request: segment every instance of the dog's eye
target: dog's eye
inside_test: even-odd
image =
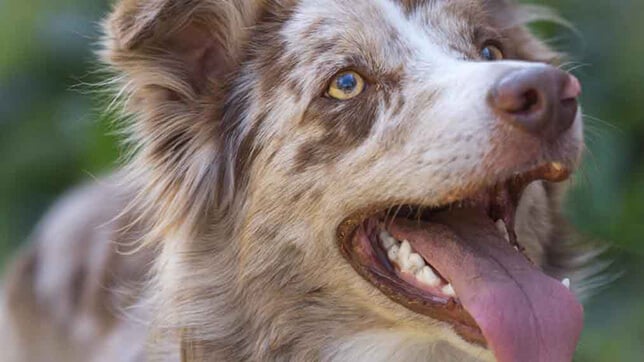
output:
[[[327,95],[332,98],[340,100],[346,100],[357,96],[362,93],[365,87],[364,79],[357,73],[353,71],[343,71],[334,76],[327,90]]]
[[[483,60],[490,61],[502,60],[504,57],[503,51],[501,50],[499,46],[492,44],[487,43],[482,49],[481,48],[480,55]]]

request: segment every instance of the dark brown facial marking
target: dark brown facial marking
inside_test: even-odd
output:
[[[374,72],[370,61],[364,57],[357,56],[344,59],[349,64],[358,64],[352,68],[368,80],[363,93],[349,100],[338,100],[327,97],[319,97],[312,100],[303,117],[303,123],[324,129],[324,135],[313,141],[301,145],[295,159],[293,170],[299,173],[311,166],[329,162],[341,155],[345,151],[358,146],[368,138],[377,119],[380,103],[388,109],[394,108],[398,113],[402,105],[400,91],[404,75],[404,69],[399,67],[391,71]]]
[[[255,147],[256,143],[257,134],[259,130],[260,121],[256,120],[248,133],[242,139],[237,152],[237,158],[235,164],[235,173],[236,177],[240,178],[253,162],[257,155],[259,150]],[[258,118],[263,121],[263,115]]]
[[[250,85],[239,85],[238,80],[242,78],[243,74],[250,71],[258,73],[260,103],[267,104],[274,92],[284,80],[282,76],[286,69],[290,69],[295,65],[295,61],[292,57],[284,58],[285,43],[283,38],[279,35],[281,29],[290,17],[295,5],[295,1],[285,1],[279,4],[272,3],[263,7],[257,23],[249,37],[246,54],[240,63],[246,65],[237,69],[237,72],[230,76],[229,81],[225,87],[229,97],[223,107],[223,121],[220,125],[223,138],[234,141],[227,146],[227,154],[235,155],[234,162],[234,173],[237,185],[241,185],[253,161],[260,151],[261,147],[256,140],[258,132],[271,109],[265,109],[252,120],[248,120],[250,127],[246,132],[242,130],[244,115],[250,108],[250,99],[246,97],[238,97],[232,90],[239,87],[250,87]]]
[[[255,70],[260,76],[260,98],[263,100],[269,99],[274,91],[283,83],[288,70],[293,69],[297,64],[298,59],[294,56],[285,56],[286,52],[286,41],[281,35],[281,30],[285,24],[291,17],[294,10],[292,6],[284,5],[275,5],[265,8],[259,22],[250,38],[251,40],[249,47],[249,57],[256,66]],[[301,90],[293,89],[296,95],[302,92]]]
[[[382,96],[374,86],[368,86],[364,93],[350,100],[342,101],[321,97],[314,99],[309,106],[303,117],[305,123],[316,125],[324,130],[324,135],[316,140],[301,145],[295,159],[294,170],[299,173],[314,165],[328,162],[341,155],[344,151],[359,146],[369,135],[378,115],[378,105]]]

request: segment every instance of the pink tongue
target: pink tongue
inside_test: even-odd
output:
[[[461,303],[478,324],[492,351],[500,362],[522,361],[567,362],[572,359],[583,324],[583,309],[571,292],[558,281],[544,274],[515,249],[503,238],[487,215],[471,210],[458,210],[437,215],[435,222],[419,224],[415,221],[398,220],[391,225],[391,232],[396,238],[409,240],[413,248],[435,267],[453,286]]]

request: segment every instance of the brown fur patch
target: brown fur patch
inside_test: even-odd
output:
[[[294,161],[294,170],[301,173],[309,167],[330,161],[337,157],[347,150],[359,146],[364,140],[368,138],[381,110],[381,105],[387,108],[391,107],[391,98],[395,93],[400,107],[402,106],[401,97],[398,93],[402,84],[402,68],[394,71],[376,75],[367,73],[366,79],[377,79],[376,83],[367,84],[363,93],[354,98],[343,101],[324,96],[313,99],[302,118],[305,125],[314,125],[324,130],[323,135],[314,141],[301,145]],[[358,69],[370,69],[363,66],[358,66]]]
[[[368,89],[365,93],[353,99],[344,102],[326,98],[315,99],[309,106],[304,116],[305,123],[312,123],[324,129],[324,135],[315,141],[300,146],[299,151],[295,159],[294,168],[296,172],[301,172],[314,165],[327,162],[342,154],[346,149],[356,147],[369,136],[372,127],[377,119],[379,98],[375,91]]]
[[[283,73],[295,66],[292,59],[284,59],[282,55],[285,49],[284,41],[279,35],[279,31],[290,16],[294,4],[288,5],[287,2],[280,3],[269,1],[265,5],[255,27],[249,36],[250,41],[245,47],[245,56],[239,63],[246,65],[253,64],[254,70],[261,74],[260,97],[263,103],[268,103],[273,93],[283,82]],[[250,87],[250,84],[240,84],[240,80],[248,69],[240,67],[229,79],[226,87],[233,96],[227,99],[222,112],[221,133],[224,139],[230,141],[227,145],[227,153],[236,155],[235,162],[234,178],[243,184],[248,170],[254,159],[261,150],[256,138],[271,109],[264,109],[258,116],[243,123],[241,122],[250,108],[251,99],[247,96],[239,97],[231,91],[237,87]],[[235,140],[240,134],[242,139]],[[244,127],[250,130],[244,131]]]

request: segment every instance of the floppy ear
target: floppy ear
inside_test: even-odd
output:
[[[194,219],[206,213],[205,208],[218,201],[212,188],[220,183],[226,161],[222,155],[222,142],[220,115],[225,97],[227,76],[237,71],[248,31],[256,20],[262,0],[120,0],[104,24],[105,35],[101,57],[115,75],[111,84],[129,120],[126,131],[134,152],[127,169],[125,183],[136,191],[131,203],[145,219],[154,220],[150,234],[165,234],[185,223],[197,224]]]
[[[255,19],[258,1],[231,0],[208,1],[184,0],[121,0],[116,6],[106,24],[106,50],[103,58],[110,64],[134,77],[139,70],[145,66],[161,67],[165,71],[173,72],[187,89],[172,89],[180,93],[190,90],[196,93],[205,92],[212,83],[220,82],[223,76],[233,68],[238,59],[240,47],[244,40],[246,31]]]

